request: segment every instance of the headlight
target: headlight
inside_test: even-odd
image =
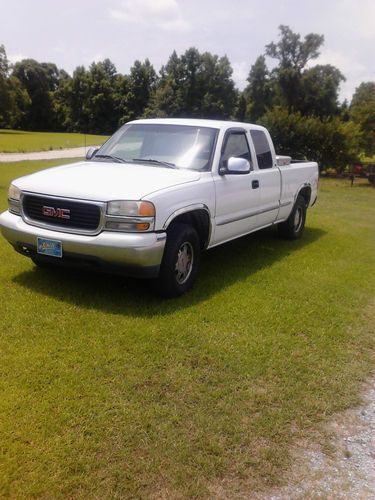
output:
[[[150,202],[142,201],[124,201],[121,200],[117,201],[112,201],[108,203],[107,208],[107,214],[116,216],[137,217],[143,217],[141,216],[151,217],[155,216],[155,209],[154,205]]]
[[[8,195],[8,211],[16,215],[21,215],[21,208],[20,199],[21,193],[20,189],[15,186],[12,183],[9,188]]]
[[[18,201],[20,200],[21,190],[14,185],[12,183],[9,188],[8,195],[8,199],[10,200],[14,200]]]
[[[141,201],[131,201],[118,200],[109,202],[108,201],[105,227],[107,230],[129,232],[152,231],[154,227],[155,217],[155,207],[151,202]]]

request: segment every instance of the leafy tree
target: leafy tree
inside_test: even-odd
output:
[[[270,79],[270,75],[265,61],[265,57],[262,55],[257,58],[255,62],[251,67],[247,80],[248,84],[244,91],[244,97],[246,101],[246,111],[245,116],[248,121],[257,121],[266,111],[271,106],[272,100],[272,83]]]
[[[58,71],[56,65],[49,63],[40,63],[32,59],[25,59],[15,64],[12,75],[18,79],[27,91],[31,102],[30,108],[24,116],[21,125],[27,129],[36,130],[50,130],[54,129],[54,119],[51,93],[56,90],[58,75]]]
[[[9,76],[11,66],[8,60],[4,46],[2,44],[0,47],[0,127],[7,128],[15,128],[19,126],[30,105],[30,99],[26,91],[22,86],[19,80],[13,76]]]
[[[288,26],[279,25],[280,35],[278,43],[271,42],[266,46],[266,55],[279,61],[278,65],[273,72],[273,78],[276,80],[279,93],[280,104],[286,106],[290,112],[294,110],[298,110],[298,102],[302,91],[301,80],[302,72],[310,60],[315,59],[319,56],[319,49],[324,42],[324,36],[312,33],[305,36],[304,40],[301,40],[301,36],[291,30]]]
[[[114,91],[117,71],[114,65],[108,58],[102,62],[92,63],[89,69],[87,76],[88,88],[87,99],[85,104],[90,111],[86,115],[88,118],[87,130],[91,132],[98,132],[111,133],[118,127],[119,116],[115,109],[115,100]]]
[[[147,116],[173,116],[219,118],[230,118],[234,113],[237,100],[237,94],[232,77],[232,69],[227,57],[218,57],[207,52],[202,54],[195,48],[189,48],[180,58],[174,51],[165,66],[161,69],[159,83],[151,96],[150,105],[147,110]]]
[[[5,45],[0,45],[0,127],[7,127],[9,120],[9,115],[11,112],[13,105],[12,101],[9,87],[8,82],[8,78],[9,64],[4,46]]]
[[[349,110],[349,104],[347,99],[344,99],[340,106],[340,114],[343,121],[349,121],[350,117]]]
[[[221,58],[206,51],[201,58],[201,65],[199,78],[200,84],[200,96],[203,96],[201,108],[198,113],[200,117],[205,117],[219,119],[230,119],[234,114],[238,96],[232,77],[233,71],[229,59],[225,56]]]
[[[276,43],[272,42],[266,45],[266,54],[271,57],[279,60],[279,69],[292,69],[300,73],[305,67],[310,60],[315,59],[319,56],[319,49],[324,42],[324,36],[312,33],[305,36],[304,41],[301,41],[301,37],[299,34],[295,33],[286,25],[279,25],[280,35],[280,40]]]
[[[168,116],[174,117],[179,116],[184,116],[186,112],[187,94],[193,94],[189,88],[189,76],[182,60],[174,50],[166,65],[161,67],[159,82],[150,97],[150,102],[146,112],[146,116],[155,116],[159,117]],[[196,114],[198,110],[191,110],[192,117]],[[191,51],[196,51],[196,49],[188,49]],[[186,61],[189,57],[185,58]]]
[[[163,77],[163,82],[157,86],[157,87],[150,96],[149,106],[145,109],[145,115],[148,117],[174,117],[183,116],[184,100],[182,90],[177,85],[175,81],[171,76],[168,75]]]
[[[55,64],[51,63],[40,63],[40,65],[43,69],[47,79],[49,92],[50,91],[55,91],[58,87],[59,86],[61,73],[66,75],[66,72],[58,70],[57,66]]]
[[[6,79],[9,73],[10,65],[6,52],[4,45],[0,45],[0,75]]]
[[[70,75],[63,70],[59,70],[59,84],[56,90],[52,93],[53,109],[56,125],[56,130],[67,130],[71,131],[74,130],[70,118],[70,108],[69,106],[72,93],[72,79]]]
[[[266,45],[266,55],[277,60],[279,64],[269,73],[263,59],[258,58],[257,65],[253,66],[249,76],[249,85],[247,89],[249,95],[250,107],[255,109],[254,118],[260,116],[260,110],[270,108],[270,103],[287,108],[290,113],[299,111],[306,116],[314,115],[321,118],[338,115],[342,112],[338,99],[340,83],[345,80],[341,72],[332,65],[317,65],[309,68],[307,64],[319,56],[319,50],[324,41],[324,36],[312,33],[306,35],[302,40],[300,35],[293,32],[288,26],[283,25],[279,27],[280,32],[279,41]],[[257,100],[261,103],[259,111],[254,107]]]
[[[237,103],[237,105],[235,113],[235,117],[237,121],[241,121],[242,122],[248,120],[247,107],[247,101],[245,96],[245,92],[244,91],[242,92],[238,92]]]
[[[375,154],[375,82],[363,82],[355,91],[351,103],[349,112],[352,120],[359,125],[361,129],[364,152],[370,156]]]
[[[121,76],[117,74],[116,66],[108,59],[92,63],[88,71],[82,66],[78,66],[73,73],[72,79],[67,74],[61,75],[58,89],[54,95],[55,103],[55,111],[64,121],[64,125],[68,130],[75,131],[97,133],[112,133],[118,126],[123,109],[118,105],[122,102],[117,94],[120,88]]]
[[[66,93],[66,124],[69,131],[85,132],[88,131],[88,126],[90,118],[90,110],[88,101],[89,91],[89,76],[84,66],[78,66],[74,71],[71,81],[64,82],[64,86],[61,90]]]
[[[322,118],[340,114],[341,110],[338,99],[338,94],[340,83],[346,79],[337,68],[331,65],[317,65],[304,71],[301,80],[301,93],[300,100],[297,107],[300,112],[304,115],[315,115]]]
[[[130,120],[134,119],[134,115],[129,108],[131,105],[131,99],[132,93],[130,87],[130,79],[128,75],[117,74],[114,82],[113,95],[114,106],[114,110],[118,119],[118,125],[122,125]]]
[[[14,76],[10,76],[8,80],[8,84],[12,103],[10,110],[9,109],[8,123],[7,125],[11,128],[19,128],[21,125],[30,108],[31,104],[31,100],[28,94],[26,89],[22,86],[21,82]]]
[[[142,117],[149,102],[151,94],[155,88],[157,80],[157,75],[154,68],[147,58],[143,63],[138,60],[135,61],[134,64],[130,70],[130,74],[125,83],[127,87],[126,91],[125,110],[126,119],[130,120]]]
[[[184,103],[185,113],[190,111],[193,115],[199,115],[200,109],[202,105],[203,92],[202,84],[203,84],[201,72],[202,72],[202,56],[196,48],[189,48],[181,57],[181,65],[183,77],[183,84],[185,88]],[[208,66],[211,62],[207,60]]]

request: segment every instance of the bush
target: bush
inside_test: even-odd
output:
[[[360,133],[359,126],[350,121],[344,123],[340,118],[336,117],[323,120],[314,116],[302,116],[300,112],[290,113],[284,108],[276,107],[266,112],[259,122],[268,128],[272,136],[277,154],[289,155],[296,159],[317,161],[321,168],[328,167],[335,167],[338,172],[342,171],[346,165],[354,161],[360,155]]]

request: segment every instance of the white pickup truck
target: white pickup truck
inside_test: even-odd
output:
[[[90,148],[85,161],[48,169],[14,180],[9,189],[8,210],[0,215],[1,232],[18,252],[31,258],[37,265],[58,264],[89,266],[94,269],[104,268],[130,276],[153,278],[161,294],[170,297],[178,296],[190,289],[197,275],[201,252],[276,223],[282,235],[292,239],[299,238],[303,232],[307,208],[313,205],[317,199],[318,167],[314,162],[291,162],[289,157],[276,157],[270,134],[264,127],[245,123],[189,119],[153,119],[129,122],[123,126],[99,149]]]

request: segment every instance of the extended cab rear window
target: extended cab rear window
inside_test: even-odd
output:
[[[259,130],[251,130],[250,132],[254,145],[257,158],[258,164],[259,169],[265,169],[273,167],[273,160],[272,155],[267,137],[263,131]]]

